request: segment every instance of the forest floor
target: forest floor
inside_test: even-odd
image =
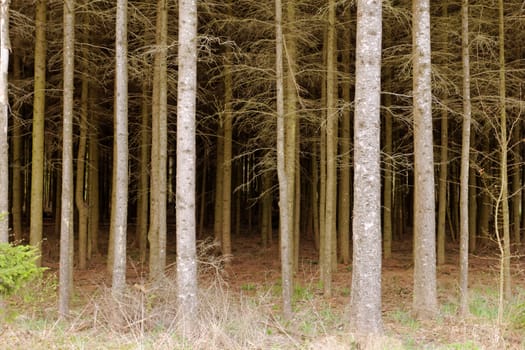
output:
[[[34,282],[16,295],[3,300],[7,311],[0,325],[0,349],[322,349],[525,349],[525,259],[522,254],[512,260],[514,298],[506,304],[502,317],[498,322],[498,306],[499,260],[492,247],[470,256],[470,316],[462,319],[457,315],[458,297],[458,252],[453,245],[449,246],[447,263],[438,268],[439,317],[422,322],[411,315],[413,272],[410,242],[395,242],[392,258],[383,260],[383,316],[385,336],[379,339],[368,339],[361,347],[349,329],[348,307],[350,298],[351,266],[340,264],[333,276],[333,292],[330,298],[323,296],[319,278],[317,257],[312,242],[303,242],[299,267],[294,280],[294,318],[288,322],[281,318],[280,266],[277,239],[270,248],[262,249],[258,237],[233,237],[234,257],[231,266],[226,269],[216,256],[201,252],[199,321],[190,337],[182,338],[176,321],[177,315],[174,266],[169,267],[166,279],[155,283],[147,282],[145,267],[136,262],[137,252],[130,247],[128,263],[128,290],[125,296],[117,301],[112,297],[108,286],[110,282],[103,258],[93,259],[86,271],[75,271],[75,293],[72,303],[72,318],[66,322],[57,319],[57,294],[58,242],[47,241],[44,253],[44,265],[49,267],[42,281]],[[174,247],[169,248],[168,262],[174,262]]]

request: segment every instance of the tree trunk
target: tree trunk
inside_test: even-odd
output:
[[[512,138],[515,150],[513,151],[514,167],[512,175],[512,221],[513,234],[512,234],[515,245],[521,245],[521,217],[522,207],[521,209],[522,195],[521,168],[522,167],[521,156],[521,118],[516,118],[512,130],[513,130],[513,134]]]
[[[0,3],[0,242],[7,243],[9,240],[9,200],[9,171],[8,122],[9,110],[8,87],[8,74],[10,46],[9,35],[9,0],[2,0]]]
[[[89,139],[89,168],[88,177],[89,181],[88,186],[89,217],[88,224],[89,232],[90,250],[89,257],[99,253],[98,245],[99,229],[100,198],[99,195],[99,151],[98,128],[97,121],[94,117],[90,122]],[[91,110],[93,110],[93,102],[90,102]],[[98,96],[96,92],[91,101]]]
[[[381,198],[380,141],[381,71],[382,3],[374,0],[360,0],[357,7],[355,116],[354,125],[354,168],[353,245],[352,290],[350,306],[352,327],[358,334],[382,334],[383,328],[381,313]]]
[[[388,89],[385,98],[385,140],[384,151],[385,155],[383,160],[385,164],[383,196],[384,200],[383,219],[383,252],[385,259],[391,258],[392,254],[393,225],[394,197],[394,190],[393,157],[393,116],[389,109],[392,104],[392,97],[388,92],[392,91],[392,75],[390,69],[387,76]]]
[[[150,247],[150,279],[156,279],[162,276],[166,265],[166,261],[167,209],[167,165],[167,0],[158,0],[157,11],[156,36],[156,45],[152,102],[153,102],[152,123],[151,188],[151,201],[149,237]]]
[[[214,244],[222,250],[222,224],[223,212],[222,208],[223,202],[223,179],[224,173],[223,169],[224,165],[224,135],[223,118],[219,113],[218,120],[218,127],[216,133],[216,156],[215,187],[214,210],[214,223],[213,227],[214,235]]]
[[[469,26],[469,11],[468,0],[463,0],[461,12],[462,24],[462,46],[463,96],[463,112],[462,135],[461,169],[460,174],[460,296],[459,311],[462,316],[466,316],[469,312],[468,297],[468,268],[469,236],[469,167],[470,163],[471,115],[470,80]]]
[[[321,284],[325,281],[323,266],[328,263],[324,260],[331,259],[326,257],[326,252],[325,245],[326,241],[325,234],[326,226],[325,222],[326,210],[326,166],[327,162],[326,153],[326,125],[327,111],[323,110],[321,113],[322,117],[321,125],[319,129],[319,192],[319,202],[318,206],[319,212],[319,255],[320,277]],[[321,96],[320,106],[327,106],[327,85],[326,83],[327,75],[325,74],[322,79]],[[323,66],[327,68],[327,32],[326,25],[324,30],[323,61]]]
[[[469,182],[469,251],[473,253],[476,251],[477,243],[477,189],[478,185],[477,180],[476,170],[474,167],[470,167]],[[471,131],[471,148],[474,139],[472,135],[474,135],[473,129]],[[476,161],[475,158],[471,160],[475,165]]]
[[[115,42],[116,52],[115,98],[114,142],[113,177],[114,195],[111,210],[111,220],[113,232],[114,244],[112,275],[112,292],[114,296],[119,297],[125,289],[126,281],[126,253],[128,186],[128,83],[127,60],[127,0],[117,0],[116,19],[116,38]]]
[[[319,173],[318,162],[319,154],[317,145],[313,145],[313,155],[311,160],[312,186],[311,198],[312,214],[312,220],[314,244],[316,251],[320,251],[320,224],[319,191]]]
[[[433,157],[432,124],[431,60],[430,35],[430,11],[429,0],[413,0],[413,80],[414,148],[414,282],[413,308],[417,318],[431,318],[435,316],[438,310],[437,296],[436,267],[435,218],[434,162]]]
[[[176,206],[177,280],[178,299],[181,315],[183,315],[183,337],[191,333],[196,316],[198,303],[197,294],[196,230],[195,209],[196,169],[196,146],[195,141],[196,121],[197,63],[197,2],[193,0],[179,0],[178,61],[179,65],[177,99],[177,129]]]
[[[328,7],[327,49],[327,63],[326,94],[327,111],[326,130],[326,192],[325,214],[324,253],[325,259],[323,259],[321,267],[321,272],[324,293],[327,297],[331,297],[332,289],[331,282],[332,278],[333,262],[333,240],[336,239],[336,233],[337,199],[337,139],[338,135],[337,128],[337,90],[336,85],[337,63],[336,44],[335,9],[335,0],[328,0]]]
[[[291,251],[291,247],[292,227],[293,223],[289,205],[290,200],[289,179],[287,175],[286,152],[286,128],[284,104],[284,79],[283,56],[283,48],[284,42],[282,24],[283,20],[282,13],[282,4],[281,0],[275,0],[276,51],[276,102],[277,106],[276,110],[277,114],[277,169],[279,185],[279,192],[280,242],[282,285],[283,311],[283,315],[286,320],[290,320],[292,317],[293,271]]]
[[[44,131],[46,87],[46,24],[47,0],[38,0],[36,4],[35,27],[34,80],[33,115],[32,140],[31,171],[31,198],[30,221],[30,244],[41,250],[43,223],[43,187],[44,165]],[[41,256],[36,261],[37,266],[41,266]]]
[[[137,216],[136,239],[138,243],[140,260],[142,263],[146,263],[147,247],[149,197],[149,175],[148,166],[150,161],[151,139],[150,125],[151,121],[149,109],[149,102],[148,95],[151,90],[146,78],[142,86],[143,98],[142,96],[141,111],[140,144],[139,167],[139,179],[137,199]]]
[[[197,237],[198,239],[203,237],[205,232],[206,214],[207,204],[206,202],[207,198],[206,194],[207,188],[207,177],[209,162],[209,149],[208,145],[204,145],[204,157],[203,161],[201,177],[200,194],[199,208]]]
[[[505,50],[504,45],[505,41],[504,22],[504,4],[503,0],[499,0],[499,58],[499,88],[500,110],[500,173],[501,187],[500,192],[502,223],[503,233],[503,237],[497,237],[499,244],[502,244],[501,258],[503,262],[503,294],[506,300],[511,299],[511,294],[510,251],[510,231],[509,208],[508,183],[508,166],[507,125],[506,102],[506,85]],[[500,215],[497,211],[494,215]],[[496,228],[498,233],[499,228]]]
[[[231,238],[231,232],[232,184],[232,124],[233,112],[232,107],[233,91],[232,70],[231,72],[232,58],[231,48],[227,48],[224,69],[224,87],[225,91],[224,100],[224,120],[223,128],[224,134],[223,145],[224,149],[223,154],[222,197],[222,253],[226,264],[231,262],[232,255]]]
[[[63,70],[63,135],[62,158],[62,197],[60,247],[59,288],[59,312],[62,317],[67,317],[69,314],[69,302],[71,297],[73,284],[72,278],[73,264],[71,258],[73,254],[72,248],[74,227],[74,211],[73,204],[74,200],[73,169],[73,121],[74,99],[74,61],[75,53],[74,49],[75,39],[75,0],[66,0],[63,5],[64,17],[63,21],[64,27]]]
[[[345,104],[341,122],[340,148],[341,160],[339,194],[339,203],[338,207],[339,213],[338,219],[339,249],[340,259],[343,264],[350,264],[350,224],[351,220],[350,213],[350,160],[351,144],[350,140],[351,134],[351,113],[350,109],[351,101],[351,71],[350,73],[351,60],[351,27],[347,26],[344,30],[342,60],[342,64],[344,71],[344,77],[341,82],[342,97]],[[351,18],[351,11],[347,10],[345,13],[345,22],[350,24]]]
[[[297,268],[296,262],[299,252],[295,249],[299,242],[299,232],[296,228],[296,206],[300,204],[296,200],[296,186],[297,132],[298,121],[297,114],[297,83],[295,79],[296,69],[297,44],[294,36],[296,35],[296,9],[295,0],[286,0],[286,39],[284,43],[286,52],[284,58],[284,98],[285,148],[285,168],[287,180],[287,200],[288,212],[290,223],[290,240],[289,245],[293,271]]]
[[[271,172],[267,169],[262,176],[262,193],[261,216],[261,238],[263,250],[267,248],[269,244],[270,235],[272,234],[271,220],[272,210],[272,197],[271,193],[272,181]]]
[[[437,264],[440,265],[444,264],[446,260],[446,226],[447,204],[447,199],[448,185],[447,181],[448,175],[448,111],[445,105],[441,113],[441,141],[439,173],[438,213],[437,236]],[[442,5],[442,17],[448,21],[448,1],[444,1]],[[444,30],[443,37],[444,53],[448,53],[448,32]],[[442,63],[447,65],[447,60]],[[446,100],[446,95],[442,97]]]
[[[87,67],[84,67],[84,73],[82,77],[81,90],[80,132],[78,143],[76,175],[75,201],[78,212],[78,240],[79,268],[83,270],[87,267],[88,233],[88,228],[89,208],[88,203],[85,197],[85,169],[87,148],[88,122],[88,105],[89,83],[87,78],[89,74]],[[87,59],[85,50],[83,47],[83,58]]]
[[[24,140],[23,131],[23,125],[21,120],[21,116],[18,113],[13,116],[13,124],[12,147],[13,151],[12,156],[12,194],[12,204],[13,228],[14,240],[16,244],[21,243],[23,238],[23,205],[24,193],[22,163],[23,157],[23,153],[22,149]],[[13,80],[17,81],[21,79],[21,63],[22,57],[15,55],[13,62]],[[0,40],[4,42],[1,38]]]

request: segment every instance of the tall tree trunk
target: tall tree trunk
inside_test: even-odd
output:
[[[222,207],[223,203],[223,179],[224,173],[223,169],[224,165],[224,135],[223,118],[220,114],[218,117],[218,127],[216,133],[216,156],[215,187],[214,210],[214,223],[213,227],[214,235],[214,244],[222,249],[222,227],[223,211]]]
[[[469,28],[469,0],[463,0],[461,9],[462,27],[462,46],[463,96],[463,112],[462,135],[461,169],[460,172],[460,296],[459,311],[462,316],[466,316],[469,312],[468,297],[468,268],[469,236],[469,167],[470,163],[471,115],[470,78]]]
[[[113,264],[112,269],[112,293],[118,298],[124,290],[126,282],[126,259],[128,183],[128,83],[127,60],[127,0],[117,0],[116,19],[116,38],[115,42],[116,52],[115,97],[114,143],[113,176],[114,195],[111,210],[111,227],[114,240]]]
[[[514,164],[515,164],[512,175],[512,221],[513,234],[512,234],[515,245],[521,245],[521,217],[522,207],[521,209],[522,195],[521,166],[522,166],[521,159],[521,118],[516,118],[512,129],[513,133],[512,138],[515,149],[513,153]]]
[[[311,200],[312,204],[312,220],[314,244],[316,251],[320,251],[320,210],[319,179],[319,175],[318,158],[320,158],[317,145],[313,145],[313,155],[311,160],[312,186]]]
[[[322,266],[325,265],[326,254],[325,244],[327,240],[325,237],[326,223],[325,225],[326,209],[326,169],[327,165],[326,150],[326,125],[325,121],[327,117],[327,112],[326,109],[321,112],[322,117],[321,125],[319,129],[319,140],[320,138],[319,147],[319,203],[318,207],[319,211],[319,259],[321,283],[324,283],[324,274]],[[327,85],[326,83],[327,75],[325,74],[322,79],[321,96],[320,106],[327,106]],[[324,30],[323,61],[323,66],[327,68],[327,32],[326,25]]]
[[[158,0],[157,10],[156,37],[156,46],[154,70],[153,92],[152,96],[153,102],[152,122],[151,191],[151,201],[149,237],[150,247],[150,278],[156,279],[162,276],[166,265],[166,261],[167,209],[167,163],[167,0]]]
[[[36,4],[35,25],[34,82],[33,115],[32,138],[31,173],[31,192],[30,225],[30,244],[41,249],[43,225],[43,190],[44,160],[45,156],[44,149],[44,132],[46,85],[46,26],[47,4],[47,0],[38,0]],[[41,266],[41,258],[39,257],[36,262],[37,266]]]
[[[391,258],[392,254],[393,224],[394,198],[394,194],[393,154],[393,116],[389,109],[392,104],[392,97],[389,92],[385,97],[385,140],[384,151],[385,155],[383,160],[385,164],[383,196],[384,200],[383,208],[383,252],[385,259]],[[390,69],[387,75],[387,91],[392,92],[392,75]]]
[[[8,117],[9,113],[8,84],[9,50],[10,52],[9,29],[9,0],[2,0],[0,3],[0,242],[8,243],[9,239],[9,219],[8,215],[9,209],[9,170],[8,137]]]
[[[354,169],[353,244],[353,257],[351,307],[351,319],[352,327],[357,333],[368,334],[379,334],[383,332],[381,312],[381,183],[380,156],[381,57],[382,17],[382,3],[375,0],[360,0],[357,7],[356,76],[354,133]]]
[[[23,236],[23,202],[24,192],[22,167],[23,153],[22,149],[24,140],[23,133],[23,126],[20,115],[13,115],[13,124],[12,147],[13,151],[12,156],[12,194],[12,208],[14,241],[18,244],[22,242]],[[13,79],[16,81],[20,80],[22,75],[21,61],[22,59],[19,55],[15,55],[13,62]],[[1,38],[0,41],[4,42]]]
[[[288,187],[287,202],[291,233],[289,245],[292,263],[294,272],[297,267],[296,260],[298,261],[298,252],[295,246],[299,244],[299,232],[296,228],[296,206],[301,205],[296,200],[296,194],[297,142],[297,128],[298,124],[297,111],[297,83],[295,79],[296,70],[297,46],[295,38],[296,32],[296,9],[295,0],[286,0],[286,36],[283,42],[285,50],[284,61],[284,92],[285,153],[286,175],[288,183]]]
[[[99,155],[98,122],[94,117],[91,121],[89,128],[89,169],[88,176],[89,180],[88,187],[89,219],[88,221],[90,249],[89,257],[99,253],[98,245],[99,229],[100,198],[99,197]],[[99,96],[95,93],[90,102],[90,109],[93,110],[93,99]]]
[[[272,197],[271,192],[272,182],[271,171],[266,170],[262,177],[262,193],[261,216],[261,236],[262,246],[265,250],[269,244],[270,235],[272,234],[271,220],[272,210]]]
[[[283,48],[284,42],[282,24],[283,20],[282,11],[282,4],[281,0],[275,0],[276,51],[276,84],[277,140],[277,169],[279,185],[279,191],[280,243],[282,284],[283,314],[284,318],[288,320],[292,318],[293,268],[291,258],[291,246],[292,228],[293,222],[289,204],[290,200],[289,179],[287,175],[286,152],[286,128],[284,102],[284,85]]]
[[[232,139],[233,135],[232,130],[233,107],[232,103],[233,97],[233,84],[231,67],[232,63],[232,52],[228,46],[226,53],[224,69],[224,87],[225,91],[224,100],[224,108],[223,129],[224,133],[223,146],[224,147],[223,156],[222,197],[222,252],[224,259],[228,265],[231,261],[232,256],[231,237],[232,180]]]
[[[413,83],[414,145],[414,281],[413,309],[418,318],[431,318],[435,316],[438,310],[436,273],[435,212],[434,168],[432,130],[431,62],[430,33],[430,9],[429,0],[413,0]]]
[[[196,146],[195,142],[196,122],[197,62],[197,0],[179,0],[178,58],[179,68],[177,98],[177,133],[176,198],[177,276],[178,299],[181,313],[184,319],[183,326],[184,334],[189,334],[192,330],[196,315],[198,303],[197,294],[196,227],[195,222],[196,159]]]
[[[441,115],[441,143],[440,156],[439,179],[438,208],[437,242],[437,264],[440,265],[444,264],[446,259],[446,225],[447,203],[447,195],[448,185],[447,181],[448,173],[448,112],[447,108],[443,108]],[[442,5],[442,15],[444,19],[448,21],[448,1],[444,1]],[[443,45],[445,54],[448,50],[448,32],[444,31]]]
[[[503,237],[497,237],[500,243],[503,244],[502,257],[503,267],[503,294],[506,300],[511,299],[510,246],[510,231],[509,208],[508,183],[508,151],[507,128],[506,101],[506,81],[505,50],[504,45],[505,41],[504,14],[504,4],[503,0],[499,0],[499,58],[499,87],[500,109],[500,173],[501,187],[500,192],[502,223],[503,233]],[[500,215],[496,211],[495,215]]]
[[[209,147],[206,143],[204,146],[204,156],[202,168],[201,178],[200,193],[199,210],[197,232],[197,238],[202,238],[204,235],[205,226],[206,218],[207,198],[206,194],[207,188],[207,178],[209,162]]]
[[[327,111],[326,130],[326,189],[325,218],[324,247],[324,258],[321,265],[321,272],[324,294],[329,297],[332,292],[332,288],[331,284],[333,267],[332,264],[333,240],[336,239],[336,220],[337,174],[337,139],[338,135],[337,128],[337,90],[336,86],[337,56],[336,49],[335,4],[335,0],[328,0],[328,7],[327,49],[327,63],[326,94]]]
[[[63,59],[63,130],[62,163],[62,197],[60,245],[59,295],[59,303],[58,301],[59,312],[62,317],[67,317],[69,313],[69,303],[72,292],[72,276],[73,264],[71,258],[73,254],[72,248],[74,227],[74,211],[73,204],[74,200],[73,169],[73,120],[74,98],[74,58],[75,53],[74,49],[75,39],[75,0],[66,0],[63,5],[64,17],[63,22],[64,26]]]
[[[340,147],[341,158],[340,177],[338,216],[339,249],[340,259],[343,264],[350,264],[350,224],[351,220],[350,215],[350,161],[351,113],[350,108],[351,100],[351,74],[350,70],[351,62],[351,27],[347,25],[343,33],[342,64],[344,71],[344,77],[341,82],[342,97],[346,106],[343,111],[341,124]],[[351,18],[351,10],[345,11],[345,22],[350,24]]]
[[[477,214],[478,210],[477,203],[477,197],[478,193],[477,189],[478,185],[477,180],[476,170],[474,167],[470,167],[469,182],[469,251],[473,253],[476,251],[477,243]],[[473,143],[474,137],[473,138],[474,133],[471,129],[471,148]],[[471,163],[475,163],[476,161],[475,156]]]
[[[487,179],[493,176],[492,171],[492,165],[490,159],[487,159],[482,165],[483,167],[480,173],[480,181],[482,185],[480,197],[480,202],[478,210],[479,212],[478,218],[479,220],[479,229],[481,236],[481,241],[482,245],[486,245],[489,241],[489,227],[493,204],[492,198],[489,192],[488,184],[486,179]],[[486,154],[490,154],[491,145],[489,140],[483,140],[481,143],[482,153]]]
[[[85,169],[87,148],[88,124],[88,99],[89,91],[88,70],[84,66],[84,73],[82,77],[81,90],[80,132],[78,143],[76,175],[75,201],[78,212],[78,239],[79,269],[86,269],[87,261],[88,239],[88,228],[89,208],[87,200],[85,196]],[[83,47],[83,58],[87,59],[85,50]]]
[[[149,102],[148,95],[150,91],[150,86],[145,78],[142,87],[143,95],[141,103],[141,125],[140,130],[139,179],[137,201],[137,216],[136,239],[138,243],[140,260],[142,263],[146,262],[147,246],[149,202],[149,174],[148,167],[150,159],[151,140]]]
[[[300,134],[298,133],[296,136],[296,143],[295,147],[296,151],[295,157],[296,161],[296,165],[294,171],[294,202],[293,225],[293,272],[297,271],[299,264],[300,255],[301,223],[301,175],[300,152]],[[299,120],[297,117],[297,130],[299,131]]]

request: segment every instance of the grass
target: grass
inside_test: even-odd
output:
[[[56,309],[57,280],[54,274],[48,272],[45,278],[5,300],[11,317],[0,325],[0,349],[142,349],[146,350],[183,349],[305,349],[334,350],[341,349],[385,350],[424,349],[525,349],[523,337],[525,326],[525,290],[519,290],[514,299],[508,303],[505,312],[505,325],[497,325],[497,292],[483,285],[471,290],[470,297],[471,318],[461,319],[457,314],[456,296],[449,290],[439,290],[442,299],[440,316],[434,320],[417,320],[411,314],[409,289],[401,279],[390,279],[388,295],[392,298],[384,301],[385,337],[363,339],[351,333],[347,304],[351,295],[348,280],[335,284],[333,298],[325,298],[319,293],[323,290],[316,277],[301,279],[295,282],[293,297],[294,316],[292,320],[283,320],[281,313],[281,285],[278,277],[260,282],[249,279],[231,287],[214,261],[202,264],[207,270],[201,271],[200,292],[200,306],[197,325],[188,337],[181,337],[174,272],[168,273],[165,279],[153,285],[141,278],[127,289],[124,299],[117,302],[103,284],[78,287],[72,307],[72,316],[67,322],[59,321]]]
[[[494,330],[493,323],[496,312],[494,308],[496,296],[488,290],[476,290],[472,292],[470,308],[474,318],[466,321],[459,320],[455,314],[457,306],[451,302],[442,305],[442,317],[441,321],[422,322],[413,318],[408,310],[398,308],[385,314],[386,338],[365,341],[366,346],[358,348],[355,338],[348,329],[349,320],[345,308],[334,308],[330,301],[315,295],[316,287],[297,285],[294,290],[295,316],[293,320],[284,322],[274,306],[279,304],[280,295],[275,293],[280,284],[269,285],[270,292],[263,286],[255,284],[243,284],[240,289],[254,292],[249,294],[232,293],[226,285],[212,281],[201,290],[201,301],[198,325],[189,338],[181,338],[177,321],[176,291],[172,283],[173,275],[157,285],[148,285],[145,289],[129,287],[123,302],[117,304],[107,287],[101,286],[87,298],[84,294],[83,307],[73,309],[72,318],[67,322],[58,321],[54,310],[56,281],[51,275],[34,289],[27,289],[22,293],[7,300],[9,308],[17,311],[14,316],[1,326],[2,341],[0,349],[84,349],[89,348],[114,349],[322,349],[498,349],[501,344],[489,337]],[[519,294],[515,300],[508,305],[508,320],[513,329],[522,330],[525,311],[524,294]],[[455,331],[447,338],[445,333]]]
[[[58,322],[55,314],[28,312],[33,308],[26,308],[16,317],[1,326],[2,340],[0,349],[84,349],[88,348],[111,349],[326,349],[358,349],[348,327],[348,320],[345,310],[331,307],[329,302],[311,298],[307,288],[301,287],[297,289],[297,295],[302,297],[301,302],[296,304],[294,321],[284,322],[280,317],[279,312],[273,311],[273,305],[279,302],[278,297],[257,290],[257,294],[248,296],[230,293],[227,288],[216,286],[204,289],[201,295],[201,307],[198,325],[190,339],[182,339],[178,330],[176,305],[169,300],[175,293],[167,283],[152,290],[156,296],[150,299],[141,297],[136,290],[130,288],[126,301],[118,306],[108,290],[101,286],[83,309],[74,309],[72,319],[68,322]],[[398,309],[385,314],[387,337],[359,349],[497,349],[480,344],[490,344],[482,338],[476,339],[476,333],[484,335],[488,334],[479,324],[490,322],[489,318],[477,317],[475,323],[465,325],[462,330],[454,315],[447,315],[452,321],[438,324],[418,321],[411,316],[409,311]],[[473,308],[480,315],[492,317],[491,304],[480,295],[472,301]],[[436,334],[429,336],[431,332],[442,334],[448,329],[457,331],[450,340],[435,338]],[[43,299],[36,294],[33,307]],[[125,323],[118,323],[116,315],[125,318]],[[445,306],[453,311],[454,305]],[[425,345],[425,339],[430,342]]]
[[[419,322],[411,316],[409,312],[407,311],[398,309],[398,310],[393,311],[390,315],[390,317],[398,323],[405,327],[406,327],[412,330],[417,330],[420,326]]]

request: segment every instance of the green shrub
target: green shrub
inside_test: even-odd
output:
[[[35,262],[38,257],[38,250],[34,247],[24,245],[14,246],[7,243],[0,243],[0,296],[8,296],[14,293],[27,282],[41,275],[45,268],[37,267]]]

